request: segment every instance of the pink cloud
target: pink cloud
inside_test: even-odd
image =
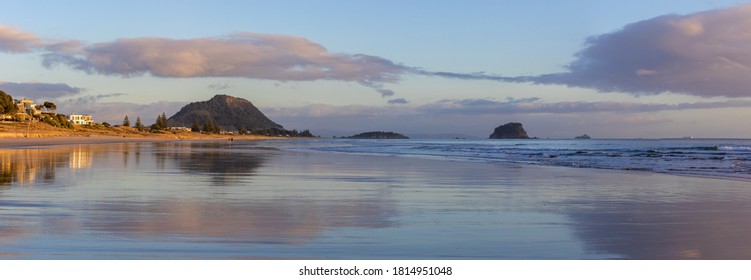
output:
[[[379,88],[382,83],[396,82],[407,68],[380,57],[358,54],[353,55],[332,53],[321,45],[301,37],[281,35],[250,33],[236,33],[225,37],[187,39],[183,40],[153,37],[121,39],[115,41],[88,45],[75,52],[52,52],[44,55],[44,64],[48,66],[63,64],[92,74],[115,75],[127,77],[149,74],[158,77],[236,77],[285,81],[303,81],[326,80],[354,81],[369,86]]]
[[[671,92],[707,97],[744,97],[751,96],[751,31],[751,3],[731,8],[708,11],[686,15],[666,15],[630,24],[617,31],[589,38],[586,42],[587,46],[576,55],[577,59],[568,65],[568,72],[528,77],[517,77],[517,81],[544,84],[560,84],[576,87],[592,88],[604,92],[625,92],[637,95]]]
[[[42,46],[42,41],[33,34],[31,33],[20,30],[14,27],[0,24],[0,52],[17,53],[31,52],[36,48]]]

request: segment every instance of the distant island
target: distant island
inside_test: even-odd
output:
[[[410,138],[406,136],[398,133],[392,132],[388,132],[377,131],[373,132],[368,132],[362,133],[348,137],[345,138],[352,139],[408,139]]]
[[[503,125],[496,127],[493,133],[489,137],[489,139],[528,139],[530,138],[527,134],[521,123],[511,122],[512,123],[507,123]]]
[[[586,134],[582,134],[584,135],[573,137],[576,139],[590,139],[592,138],[588,135]]]

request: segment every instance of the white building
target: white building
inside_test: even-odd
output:
[[[75,125],[86,125],[93,124],[93,117],[90,115],[82,115],[72,114],[69,116],[69,120]]]

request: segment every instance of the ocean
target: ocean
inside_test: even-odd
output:
[[[332,140],[285,142],[284,148],[295,150],[308,150],[356,154],[410,156],[437,159],[482,162],[497,162],[582,168],[642,171],[670,174],[751,180],[751,139],[602,139],[553,140],[545,139],[511,140],[365,140],[336,139]]]

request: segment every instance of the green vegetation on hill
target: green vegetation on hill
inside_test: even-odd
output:
[[[0,114],[13,114],[17,113],[18,109],[14,102],[12,97],[1,90],[0,91]]]
[[[72,123],[67,119],[65,115],[61,114],[57,114],[53,117],[48,115],[46,115],[42,118],[42,122],[43,122],[55,127],[72,129],[74,128]]]
[[[208,101],[196,102],[191,103],[185,106],[178,112],[166,121],[166,126],[179,127],[189,127],[194,128],[196,123],[200,127],[213,124],[220,130],[229,131],[233,131],[261,129],[283,129],[283,127],[269,119],[248,100],[225,95],[217,95]]]

